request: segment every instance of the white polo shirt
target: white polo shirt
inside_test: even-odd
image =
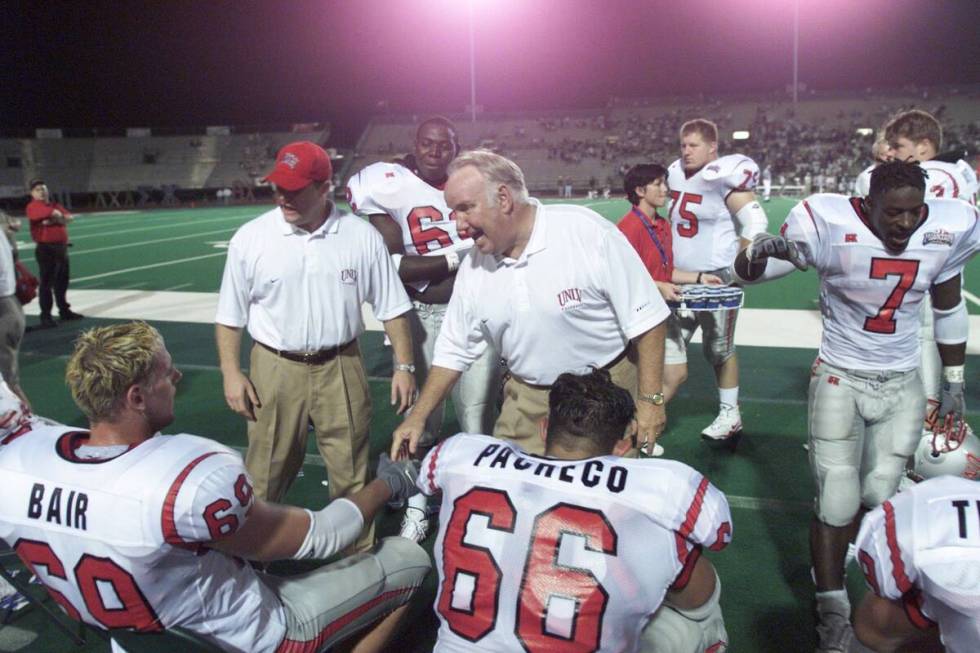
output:
[[[586,373],[590,366],[602,367],[618,356],[629,342],[667,319],[670,311],[632,246],[613,224],[587,208],[568,205],[544,205],[533,199],[536,211],[532,234],[524,251],[517,260],[472,250],[461,264],[452,296],[435,348],[434,365],[460,371],[467,370],[491,341],[513,374],[532,384],[549,385],[563,372]]]
[[[247,327],[252,338],[273,348],[289,351],[311,351],[346,344],[364,331],[361,308],[364,301],[371,305],[377,318],[383,322],[411,310],[411,304],[378,231],[362,219],[335,208],[320,229],[310,233],[290,225],[278,207],[241,226],[230,242],[219,296],[216,323],[232,327]]]

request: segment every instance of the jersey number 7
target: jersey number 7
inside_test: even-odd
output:
[[[919,260],[872,258],[869,276],[873,279],[885,279],[889,276],[899,276],[898,282],[874,317],[865,317],[864,330],[876,333],[887,334],[895,334],[896,326],[894,314],[900,307],[907,293],[913,286],[920,264]]]
[[[586,550],[616,556],[618,536],[602,512],[565,503],[558,503],[536,516],[521,579],[516,605],[515,634],[529,653],[585,653],[598,650],[601,641],[602,619],[609,595],[590,570],[561,565],[557,559],[563,537],[581,537]],[[436,609],[454,633],[472,642],[478,641],[493,631],[497,624],[502,576],[501,568],[487,547],[468,541],[467,534],[472,516],[485,516],[488,530],[513,534],[518,514],[505,491],[477,487],[456,499],[443,542],[443,580]],[[551,619],[552,610],[565,616]]]

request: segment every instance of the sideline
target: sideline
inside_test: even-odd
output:
[[[71,300],[73,308],[86,316],[113,319],[141,319],[153,321],[213,324],[217,306],[218,293],[136,290],[71,289]],[[763,309],[741,309],[735,335],[736,345],[773,348],[818,349],[822,332],[820,312],[812,310]],[[216,253],[74,279],[80,281],[127,273],[133,271],[225,255],[224,250]],[[980,355],[980,315],[969,315],[970,333],[967,350],[970,355]],[[374,316],[370,307],[364,304],[362,314],[367,331],[382,331],[382,325]],[[25,314],[35,316],[39,314],[38,302],[31,302],[25,309]],[[701,343],[699,330],[692,341]]]

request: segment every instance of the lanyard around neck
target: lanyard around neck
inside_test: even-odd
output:
[[[666,269],[668,267],[667,254],[652,224],[647,216],[641,211],[635,207],[631,210],[637,215],[657,249],[660,256],[661,266]]]

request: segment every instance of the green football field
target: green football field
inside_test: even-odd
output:
[[[800,651],[813,649],[812,585],[809,577],[808,528],[812,487],[804,448],[807,376],[819,337],[816,276],[810,272],[795,274],[771,284],[748,288],[736,335],[739,346],[744,437],[735,453],[707,448],[697,435],[717,413],[717,397],[712,373],[695,346],[691,347],[689,380],[669,408],[669,428],[662,440],[668,455],[699,469],[728,495],[734,519],[734,541],[725,551],[709,554],[723,582],[722,602],[733,651]],[[81,215],[72,225],[70,302],[87,319],[26,335],[21,354],[22,384],[38,413],[69,424],[84,425],[83,417],[72,403],[62,378],[66,358],[77,330],[127,319],[147,319],[158,327],[184,376],[178,392],[177,420],[168,431],[205,435],[236,448],[245,446],[245,423],[225,406],[213,339],[212,323],[227,243],[238,226],[267,208],[252,206]],[[370,330],[360,339],[375,396],[372,444],[376,452],[386,449],[397,419],[387,404],[391,362],[378,331]],[[65,651],[73,647],[31,610],[0,629],[0,651]],[[980,387],[975,370],[980,362],[980,264],[973,260],[965,273],[965,289],[971,315],[971,354],[968,361],[970,420],[980,428]],[[397,646],[403,653],[431,650],[438,622],[432,610],[436,579],[430,575]],[[326,496],[324,468],[311,441],[305,467],[288,495],[288,501],[313,508],[322,507]],[[579,201],[615,221],[629,208],[623,200]],[[766,205],[772,231],[780,225],[794,200],[776,198]],[[379,534],[397,533],[399,514],[380,517]],[[853,603],[864,592],[859,571],[848,570]],[[21,233],[21,258],[37,271],[28,235]],[[74,650],[107,651],[109,645],[91,633],[86,646]],[[28,324],[37,323],[37,301],[28,306]],[[273,571],[290,574],[298,567],[281,562]],[[434,531],[424,543],[431,549]]]

